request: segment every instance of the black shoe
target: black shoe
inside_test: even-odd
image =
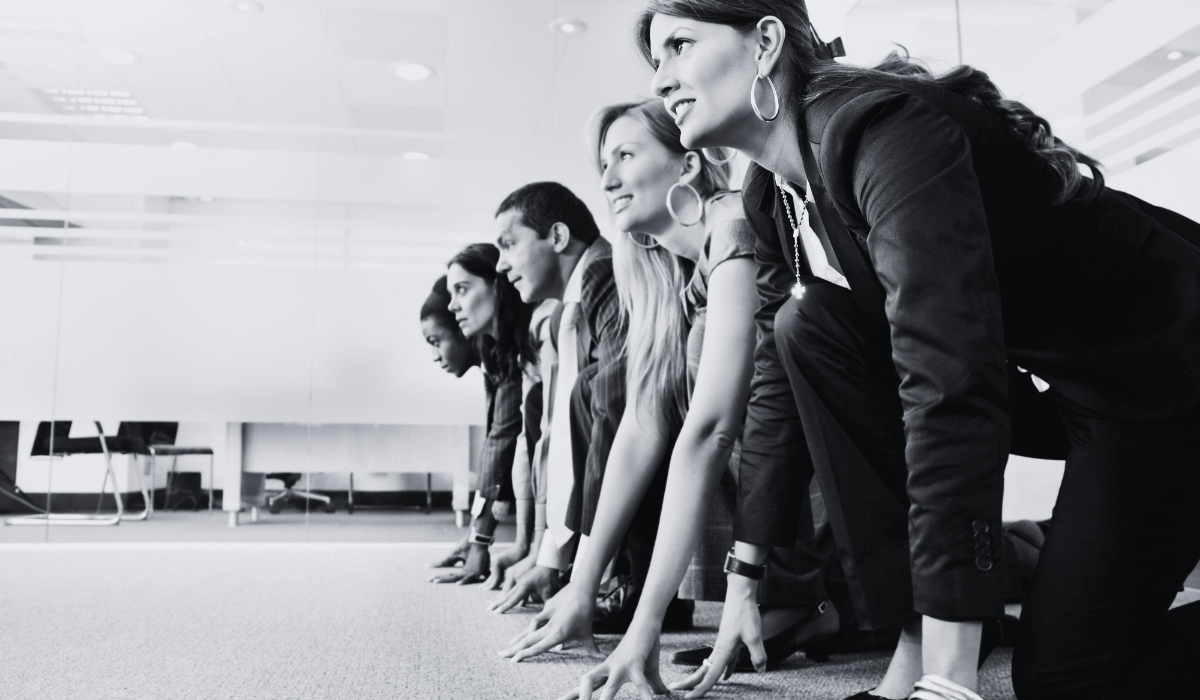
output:
[[[862,691],[845,699],[846,700],[890,700],[882,696],[873,694],[868,691]]]
[[[593,624],[593,634],[624,634],[631,622],[642,592],[642,586],[625,576],[618,576],[616,584],[610,592],[602,596],[597,600]]]
[[[1005,615],[1001,618],[983,621],[983,625],[978,663],[980,669],[988,657],[998,646],[1007,646],[1011,647],[1015,639],[1019,620],[1011,615]]]
[[[767,669],[773,668],[802,648],[828,638],[830,634],[817,637],[805,637],[802,632],[806,626],[828,610],[830,606],[823,601],[812,614],[797,621],[790,626],[764,641],[764,650],[767,656]],[[709,657],[713,648],[711,644],[703,647],[677,652],[671,657],[674,664],[699,667]],[[739,652],[734,672],[751,672],[755,671],[748,649],[744,647]],[[820,658],[814,658],[814,653],[805,651],[811,660],[825,660]],[[818,650],[816,657],[821,656]]]
[[[618,583],[614,589],[598,599],[593,624],[593,634],[623,634],[627,631],[640,600],[642,587],[626,577],[618,577]],[[692,617],[694,610],[694,602],[673,597],[665,610],[661,632],[674,632],[690,630],[693,626]]]

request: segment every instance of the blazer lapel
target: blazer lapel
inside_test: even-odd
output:
[[[886,295],[875,273],[868,256],[856,243],[856,237],[845,225],[822,181],[811,149],[812,145],[802,138],[801,145],[806,173],[812,193],[832,247],[853,295],[871,323],[885,330],[889,328],[885,310]]]

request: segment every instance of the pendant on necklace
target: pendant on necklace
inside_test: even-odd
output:
[[[797,281],[797,284],[793,287],[792,292],[792,296],[796,299],[802,299],[804,295],[805,290],[804,285]]]

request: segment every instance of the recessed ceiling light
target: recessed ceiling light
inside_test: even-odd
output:
[[[430,160],[430,155],[423,152],[413,152],[408,152],[403,154],[403,158],[407,160],[421,161]]]
[[[561,18],[553,21],[550,26],[551,31],[555,31],[570,35],[581,34],[587,30],[587,24],[577,19]]]
[[[230,4],[232,4],[233,8],[240,12],[247,14],[258,14],[264,11],[264,8],[263,4],[257,0],[236,0]]]
[[[137,54],[130,50],[121,47],[106,45],[95,47],[95,52],[99,58],[113,65],[124,66],[133,64],[137,62],[138,58]]]
[[[44,88],[42,91],[46,99],[56,108],[65,114],[88,115],[98,117],[111,117],[121,119],[142,119],[146,118],[144,109],[129,91],[120,90],[66,88]]]
[[[431,78],[434,74],[434,69],[421,63],[406,61],[402,61],[393,65],[392,69],[395,75],[400,78],[409,81],[422,81]]]
[[[1170,61],[1177,61],[1183,58],[1183,52],[1179,50],[1172,50],[1166,54],[1166,58]]]
[[[194,143],[182,141],[171,142],[171,148],[178,150],[197,150],[198,146]]]

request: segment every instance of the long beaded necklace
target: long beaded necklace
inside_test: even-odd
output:
[[[792,228],[794,243],[793,249],[794,253],[794,271],[796,279],[796,285],[791,292],[796,299],[802,298],[804,291],[804,287],[801,281],[800,256],[799,252],[801,244],[800,238],[802,226],[806,225],[808,214],[807,208],[808,198],[808,190],[805,191],[803,202],[799,205],[800,215],[800,222],[798,226],[787,195],[781,184],[777,184],[789,222]]]

